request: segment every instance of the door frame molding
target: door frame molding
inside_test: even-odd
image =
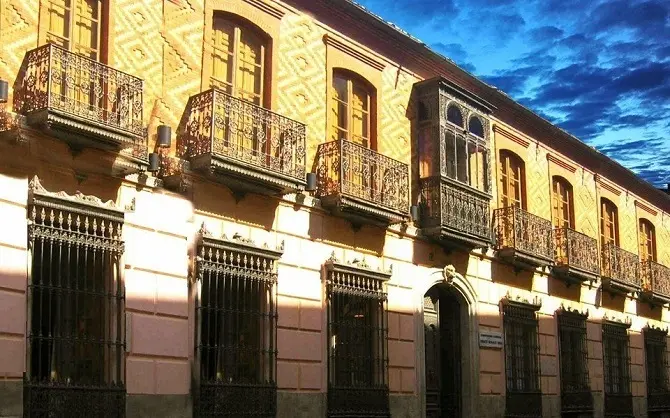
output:
[[[415,339],[417,346],[415,359],[416,363],[416,385],[418,392],[421,416],[426,417],[425,382],[425,344],[423,310],[423,300],[425,293],[435,285],[441,285],[452,288],[458,292],[465,303],[461,306],[462,352],[461,364],[462,386],[462,411],[463,417],[475,416],[477,396],[479,392],[479,350],[478,346],[477,293],[471,282],[461,274],[450,264],[442,269],[433,268],[414,289],[415,306],[417,306],[415,317]]]

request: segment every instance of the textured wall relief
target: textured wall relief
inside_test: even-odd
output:
[[[326,137],[326,52],[325,45],[322,39],[323,33],[308,17],[289,14],[283,17],[280,32],[277,82],[276,91],[276,101],[277,111],[286,116],[307,124],[307,160],[309,169],[314,158],[318,144],[324,142]]]
[[[379,152],[409,164],[410,154],[410,146],[411,126],[406,114],[406,110],[409,102],[413,85],[415,81],[412,76],[394,66],[387,66],[382,75],[382,99],[378,107],[380,114],[380,118],[378,138]]]
[[[34,49],[38,43],[38,31],[39,1],[35,0],[28,1],[24,0],[5,0],[0,3],[2,7],[0,10],[0,43],[2,46],[2,52],[0,55],[0,78],[10,81],[10,88],[18,73],[25,54],[29,50]]]
[[[620,195],[619,214],[620,246],[626,250],[637,254],[638,252],[636,209],[634,202],[634,198],[625,192]]]
[[[657,247],[658,251],[659,262],[667,266],[670,266],[670,215],[663,213],[659,217],[661,220],[658,237]]]
[[[595,179],[590,173],[586,173],[583,169],[578,168],[577,174],[577,181],[574,186],[575,190],[575,218],[577,230],[591,237],[598,239],[598,205],[596,201],[595,190]]]
[[[550,187],[548,178],[548,170],[549,170],[546,150],[541,147],[537,147],[537,144],[531,144],[528,148],[528,153],[526,161],[527,166],[526,173],[527,191],[529,202],[529,210],[535,214],[546,219],[551,219]]]

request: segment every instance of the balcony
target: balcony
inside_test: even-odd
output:
[[[620,293],[627,293],[640,291],[641,283],[638,273],[638,256],[630,252],[626,251],[611,243],[607,243],[602,247],[601,258],[601,273],[603,286],[609,290]]]
[[[477,248],[486,247],[491,244],[490,215],[490,196],[480,191],[458,183],[451,179],[443,177],[429,177],[420,180],[421,198],[421,212],[420,221],[423,234],[439,241],[450,247],[463,248]]]
[[[552,263],[555,257],[552,222],[542,218],[517,207],[513,206],[494,210],[495,247],[499,257],[521,268],[532,268],[546,266]]]
[[[596,280],[600,272],[598,260],[598,251],[597,240],[567,227],[554,229],[554,235],[556,244],[555,263],[553,269],[553,273],[570,281],[580,282],[585,281],[592,281]]]
[[[316,168],[317,176],[317,195],[321,200],[322,205],[338,215],[347,218],[356,226],[367,223],[383,226],[404,221],[408,218],[409,202],[408,192],[409,188],[409,172],[406,164],[344,139],[318,145]]]
[[[306,126],[301,123],[213,88],[190,98],[180,124],[178,133],[177,156],[190,162],[190,169],[212,177],[217,181],[227,185],[236,195],[250,192],[268,195],[291,193],[305,188],[305,148]]]
[[[649,300],[664,303],[670,303],[670,268],[650,260],[639,262],[639,272],[642,288],[642,295]]]
[[[47,44],[26,53],[15,87],[14,110],[24,117],[28,125],[48,129],[53,135],[67,143],[74,151],[87,147],[110,150],[124,150],[124,154],[140,162],[147,161],[147,145],[145,129],[143,125],[143,80],[81,55],[71,52],[52,44]]]

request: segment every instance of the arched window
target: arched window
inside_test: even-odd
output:
[[[60,46],[68,50],[88,57],[95,60],[101,60],[100,51],[102,8],[102,0],[47,0],[47,8],[46,41]]]
[[[558,176],[552,176],[552,215],[554,226],[558,228],[569,228],[574,229],[573,189],[570,183],[565,178]]]
[[[480,138],[466,133],[452,125],[449,125],[445,133],[445,160],[447,176],[482,191],[488,192],[490,172],[489,165],[489,151],[487,142]],[[452,123],[456,124],[456,117],[461,118],[460,110],[454,106],[449,106],[448,115],[453,113]]]
[[[248,101],[256,105],[264,106],[265,64],[269,41],[267,36],[250,23],[226,14],[215,14],[213,20],[211,64],[210,86],[218,88],[231,95]]]
[[[375,148],[374,128],[375,112],[375,90],[369,83],[359,76],[351,72],[339,69],[334,71],[331,92],[331,136],[333,140],[345,139],[368,148]]]
[[[474,135],[481,138],[484,138],[484,130],[481,122],[479,118],[475,117],[471,117],[469,123],[469,132]]]
[[[656,261],[656,253],[655,230],[653,225],[648,219],[639,219],[639,241],[640,251],[639,253],[641,261]]]
[[[526,210],[525,187],[525,165],[523,161],[519,156],[508,150],[500,150],[500,189],[499,193],[501,201],[500,202],[502,208],[511,206],[515,206]]]
[[[603,247],[608,244],[618,245],[618,219],[617,208],[615,204],[606,198],[601,198],[601,244]]]
[[[452,123],[460,127],[463,127],[463,117],[461,112],[459,108],[455,105],[450,105],[447,110],[447,120]]]

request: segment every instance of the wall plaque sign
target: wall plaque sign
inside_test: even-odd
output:
[[[479,348],[488,348],[503,349],[503,337],[501,332],[487,331],[479,331]]]

